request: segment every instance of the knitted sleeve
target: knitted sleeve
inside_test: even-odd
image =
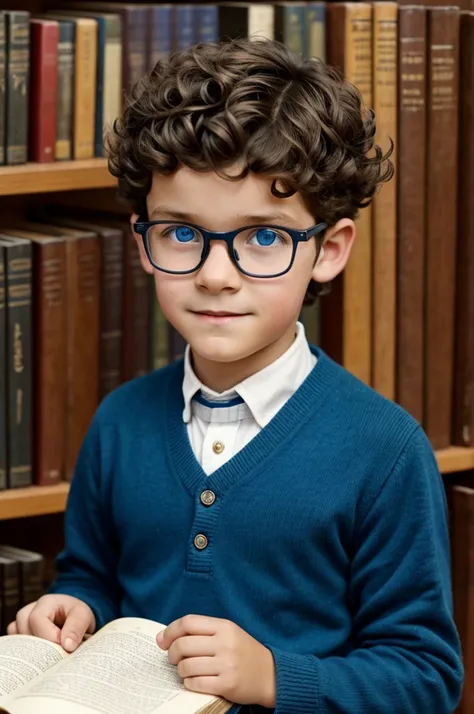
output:
[[[450,557],[445,492],[432,449],[421,427],[411,437],[392,471],[387,477],[369,510],[357,524],[348,596],[353,612],[352,651],[345,657],[318,658],[309,654],[298,654],[269,647],[274,656],[277,687],[276,714],[428,714],[452,714],[461,698],[463,672],[458,635],[452,616]]]
[[[119,616],[120,589],[117,580],[117,550],[106,497],[101,486],[100,469],[100,453],[98,420],[96,416],[83,443],[78,457],[69,495],[65,517],[65,547],[57,559],[56,564],[58,575],[49,590],[50,593],[63,593],[80,599],[90,606],[96,618],[96,630]]]

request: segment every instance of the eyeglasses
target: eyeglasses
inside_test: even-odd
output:
[[[247,226],[228,232],[217,232],[209,231],[199,226],[178,221],[139,221],[134,224],[134,230],[141,235],[148,258],[154,267],[163,272],[180,275],[195,272],[203,265],[209,253],[211,240],[222,240],[227,244],[230,258],[240,272],[250,277],[265,278],[275,278],[287,273],[292,267],[295,257],[298,243],[309,241],[314,235],[317,239],[317,256],[323,243],[323,231],[328,227],[327,223],[321,222],[305,230],[297,230],[274,225],[257,225]]]

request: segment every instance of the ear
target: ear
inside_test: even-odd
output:
[[[150,262],[146,253],[142,236],[134,230],[134,224],[139,218],[138,214],[132,213],[130,220],[130,224],[132,233],[137,243],[138,248],[140,257],[140,261],[143,269],[146,273],[151,275],[154,273],[154,269]]]
[[[312,279],[318,283],[324,283],[332,281],[337,275],[343,271],[349,258],[356,234],[356,228],[353,220],[344,218],[326,230],[324,241],[320,254],[312,272]]]

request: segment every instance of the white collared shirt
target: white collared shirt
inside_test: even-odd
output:
[[[306,378],[316,363],[317,359],[310,349],[306,338],[303,324],[298,321],[296,338],[287,351],[271,364],[245,379],[234,387],[223,392],[218,393],[203,385],[194,372],[192,365],[189,345],[185,351],[183,389],[184,403],[183,420],[187,425],[188,435],[195,455],[204,470],[208,475],[221,466],[242,448],[265,427],[298,388]],[[203,398],[214,401],[228,401],[239,395],[245,402],[238,419],[225,420],[225,408],[215,410],[219,415],[219,420],[210,422],[201,418],[195,412],[192,399],[200,389]]]

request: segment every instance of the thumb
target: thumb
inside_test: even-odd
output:
[[[88,607],[81,603],[72,607],[68,614],[62,629],[61,636],[61,644],[64,649],[69,652],[73,652],[83,640],[85,634],[90,628],[92,624],[92,619],[91,612]]]

